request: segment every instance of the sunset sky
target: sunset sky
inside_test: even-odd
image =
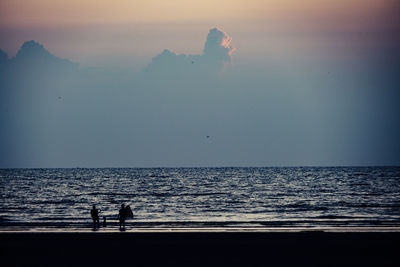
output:
[[[0,50],[0,93],[0,167],[119,167],[200,166],[400,165],[400,72],[400,2],[396,0],[215,0],[194,1],[184,0],[113,0],[0,0]],[[67,59],[78,65],[58,59]]]
[[[15,54],[23,42],[32,39],[42,43],[55,54],[77,61],[86,66],[98,65],[103,66],[109,64],[142,67],[149,63],[151,58],[166,47],[180,53],[200,53],[206,29],[217,26],[228,32],[233,38],[237,47],[236,62],[262,61],[269,57],[293,57],[306,53],[308,57],[338,57],[360,56],[363,50],[376,46],[387,46],[394,39],[399,27],[399,3],[395,0],[271,0],[221,0],[217,1],[157,0],[117,0],[113,1],[95,0],[72,0],[68,1],[40,0],[3,0],[0,4],[0,47],[11,56]]]

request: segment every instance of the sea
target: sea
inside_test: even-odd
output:
[[[135,217],[127,221],[127,230],[172,230],[176,229],[243,230],[350,229],[400,229],[400,167],[271,167],[259,168],[225,167],[223,168],[81,168],[59,169],[0,169],[0,231],[79,231],[92,229],[90,210],[93,204],[100,210],[101,231],[118,230],[118,211],[121,204],[130,205]],[[107,226],[101,226],[105,217]]]

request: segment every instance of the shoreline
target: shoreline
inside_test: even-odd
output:
[[[240,265],[247,266],[259,264],[270,266],[399,266],[398,247],[400,240],[400,232],[329,232],[325,231],[279,232],[193,232],[186,231],[177,232],[103,232],[0,232],[0,249],[8,266],[77,266],[86,265],[115,266],[124,265],[147,266],[191,266]]]
[[[121,232],[130,233],[159,233],[170,232],[183,233],[187,232],[200,233],[238,233],[242,232],[267,233],[290,233],[313,232],[344,233],[400,233],[400,226],[386,227],[388,226],[380,227],[373,227],[369,226],[359,227],[128,227],[122,232],[118,227],[102,227],[95,229],[89,227],[75,228],[67,228],[47,227],[43,228],[37,227],[22,227],[6,227],[0,228],[0,235],[10,233],[18,234],[31,233],[43,234],[48,233],[66,233],[70,234],[89,233],[117,233]]]

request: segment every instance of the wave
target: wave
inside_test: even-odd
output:
[[[208,168],[112,169],[25,169],[0,171],[0,186],[2,194],[0,201],[0,225],[17,224],[44,223],[50,225],[57,225],[81,223],[91,223],[89,211],[92,204],[96,204],[107,215],[116,213],[120,204],[129,202],[136,215],[134,225],[146,227],[153,220],[161,221],[166,225],[172,225],[164,220],[174,220],[173,225],[180,225],[180,221],[189,221],[192,225],[194,218],[209,221],[209,225],[221,225],[215,221],[224,220],[223,225],[246,222],[254,225],[261,222],[264,226],[295,225],[306,225],[311,227],[323,225],[387,225],[398,224],[395,218],[400,218],[400,203],[398,199],[400,192],[400,168],[345,168],[306,167],[308,168]],[[117,220],[113,217],[111,223]]]

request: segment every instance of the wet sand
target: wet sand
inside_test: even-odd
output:
[[[310,232],[88,232],[84,233],[64,232],[56,233],[52,232],[46,233],[24,232],[0,233],[0,246],[2,266],[150,266],[222,266],[233,265],[252,266],[256,265],[260,266],[400,266],[399,246],[400,242],[400,232],[331,232],[314,231]]]

